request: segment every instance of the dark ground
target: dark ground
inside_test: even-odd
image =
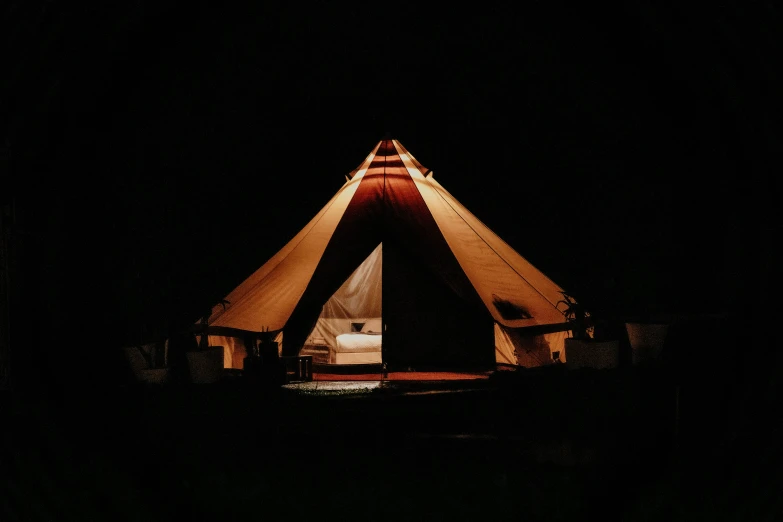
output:
[[[551,367],[542,372],[506,373],[489,381],[435,383],[409,382],[352,395],[308,395],[285,389],[262,389],[228,381],[216,385],[71,391],[52,397],[7,393],[3,398],[1,520],[256,520],[263,517],[309,520],[315,517],[333,520],[571,520],[592,518],[607,520],[779,520],[783,514],[779,418],[768,414],[779,404],[774,387],[758,386],[750,403],[737,400],[706,408],[697,389],[681,387],[679,423],[675,423],[675,397],[673,384],[657,369],[564,372]]]

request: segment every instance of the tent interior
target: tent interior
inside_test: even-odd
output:
[[[382,244],[379,244],[373,251],[329,299],[324,305],[320,314],[299,355],[312,355],[314,364],[379,364],[383,363],[382,352]]]

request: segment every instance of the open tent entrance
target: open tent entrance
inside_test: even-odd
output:
[[[317,368],[327,365],[333,368],[348,365],[387,365],[389,369],[423,369],[440,367],[457,368],[485,368],[495,364],[492,350],[475,350],[479,346],[491,347],[493,343],[493,322],[490,315],[456,296],[451,288],[431,273],[424,263],[415,264],[409,259],[412,254],[392,239],[377,246],[325,303],[299,355],[311,355]],[[383,291],[384,282],[388,291]]]
[[[383,259],[381,242],[371,253],[350,275],[347,279],[325,303],[313,329],[299,355],[313,355],[313,363],[319,365],[327,364],[331,365],[382,364],[382,269]]]

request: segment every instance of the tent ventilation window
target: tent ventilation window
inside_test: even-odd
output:
[[[365,324],[364,322],[352,322],[351,325],[351,331],[354,332],[361,332]]]
[[[531,319],[532,317],[529,311],[523,307],[511,302],[511,301],[504,299],[493,293],[493,303],[496,309],[505,320],[526,319]]]

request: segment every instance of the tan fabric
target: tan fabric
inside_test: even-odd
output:
[[[495,341],[496,359],[497,363],[518,365],[529,367],[535,367],[549,364],[555,360],[565,361],[565,339],[568,332],[558,332],[528,336],[524,334],[524,330],[508,328],[496,323],[495,328]]]
[[[209,321],[210,325],[230,327],[249,331],[276,330],[282,329],[306,287],[331,236],[357,188],[362,177],[360,173],[345,184],[325,207],[281,250],[225,298],[229,303],[224,310],[221,305],[216,305]]]

